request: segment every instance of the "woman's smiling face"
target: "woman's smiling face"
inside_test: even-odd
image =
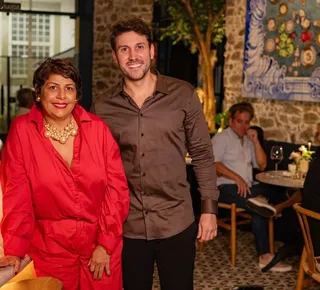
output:
[[[44,116],[50,123],[50,120],[54,121],[65,120],[71,117],[71,115],[77,101],[77,92],[75,83],[72,79],[66,78],[61,75],[57,74],[51,74],[44,84],[41,89],[40,96],[40,100],[43,111]]]

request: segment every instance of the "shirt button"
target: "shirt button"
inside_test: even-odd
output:
[[[146,155],[143,153],[140,155],[143,157]]]
[[[148,215],[148,211],[145,211],[145,215]]]
[[[145,136],[144,135],[144,133],[141,133],[141,137]]]
[[[140,114],[141,118],[143,115],[141,112]]]
[[[142,176],[146,176],[146,173],[142,173]]]

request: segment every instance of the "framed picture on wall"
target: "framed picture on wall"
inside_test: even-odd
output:
[[[320,0],[292,0],[288,1],[278,0],[247,0],[247,14],[246,21],[244,67],[243,78],[243,96],[246,97],[284,100],[307,101],[320,101]]]

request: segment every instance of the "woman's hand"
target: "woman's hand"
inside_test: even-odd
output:
[[[0,267],[4,267],[12,265],[14,266],[14,272],[16,275],[19,271],[21,263],[21,258],[17,256],[5,256],[0,258]]]
[[[89,261],[88,265],[90,270],[93,274],[95,280],[101,280],[103,273],[104,269],[109,277],[111,273],[110,268],[110,256],[106,251],[101,245],[98,245],[94,250]]]

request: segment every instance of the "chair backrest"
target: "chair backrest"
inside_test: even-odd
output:
[[[61,290],[63,286],[61,281],[55,278],[49,277],[38,277],[40,278],[29,279],[8,283],[1,287],[1,290],[52,290]]]
[[[314,251],[312,240],[310,232],[310,226],[309,228],[308,218],[317,219],[315,220],[320,220],[320,213],[317,213],[313,211],[306,209],[300,206],[300,204],[296,204],[293,206],[297,214],[304,240],[307,257],[308,268],[309,268],[311,272],[315,272],[316,270],[315,262]]]

